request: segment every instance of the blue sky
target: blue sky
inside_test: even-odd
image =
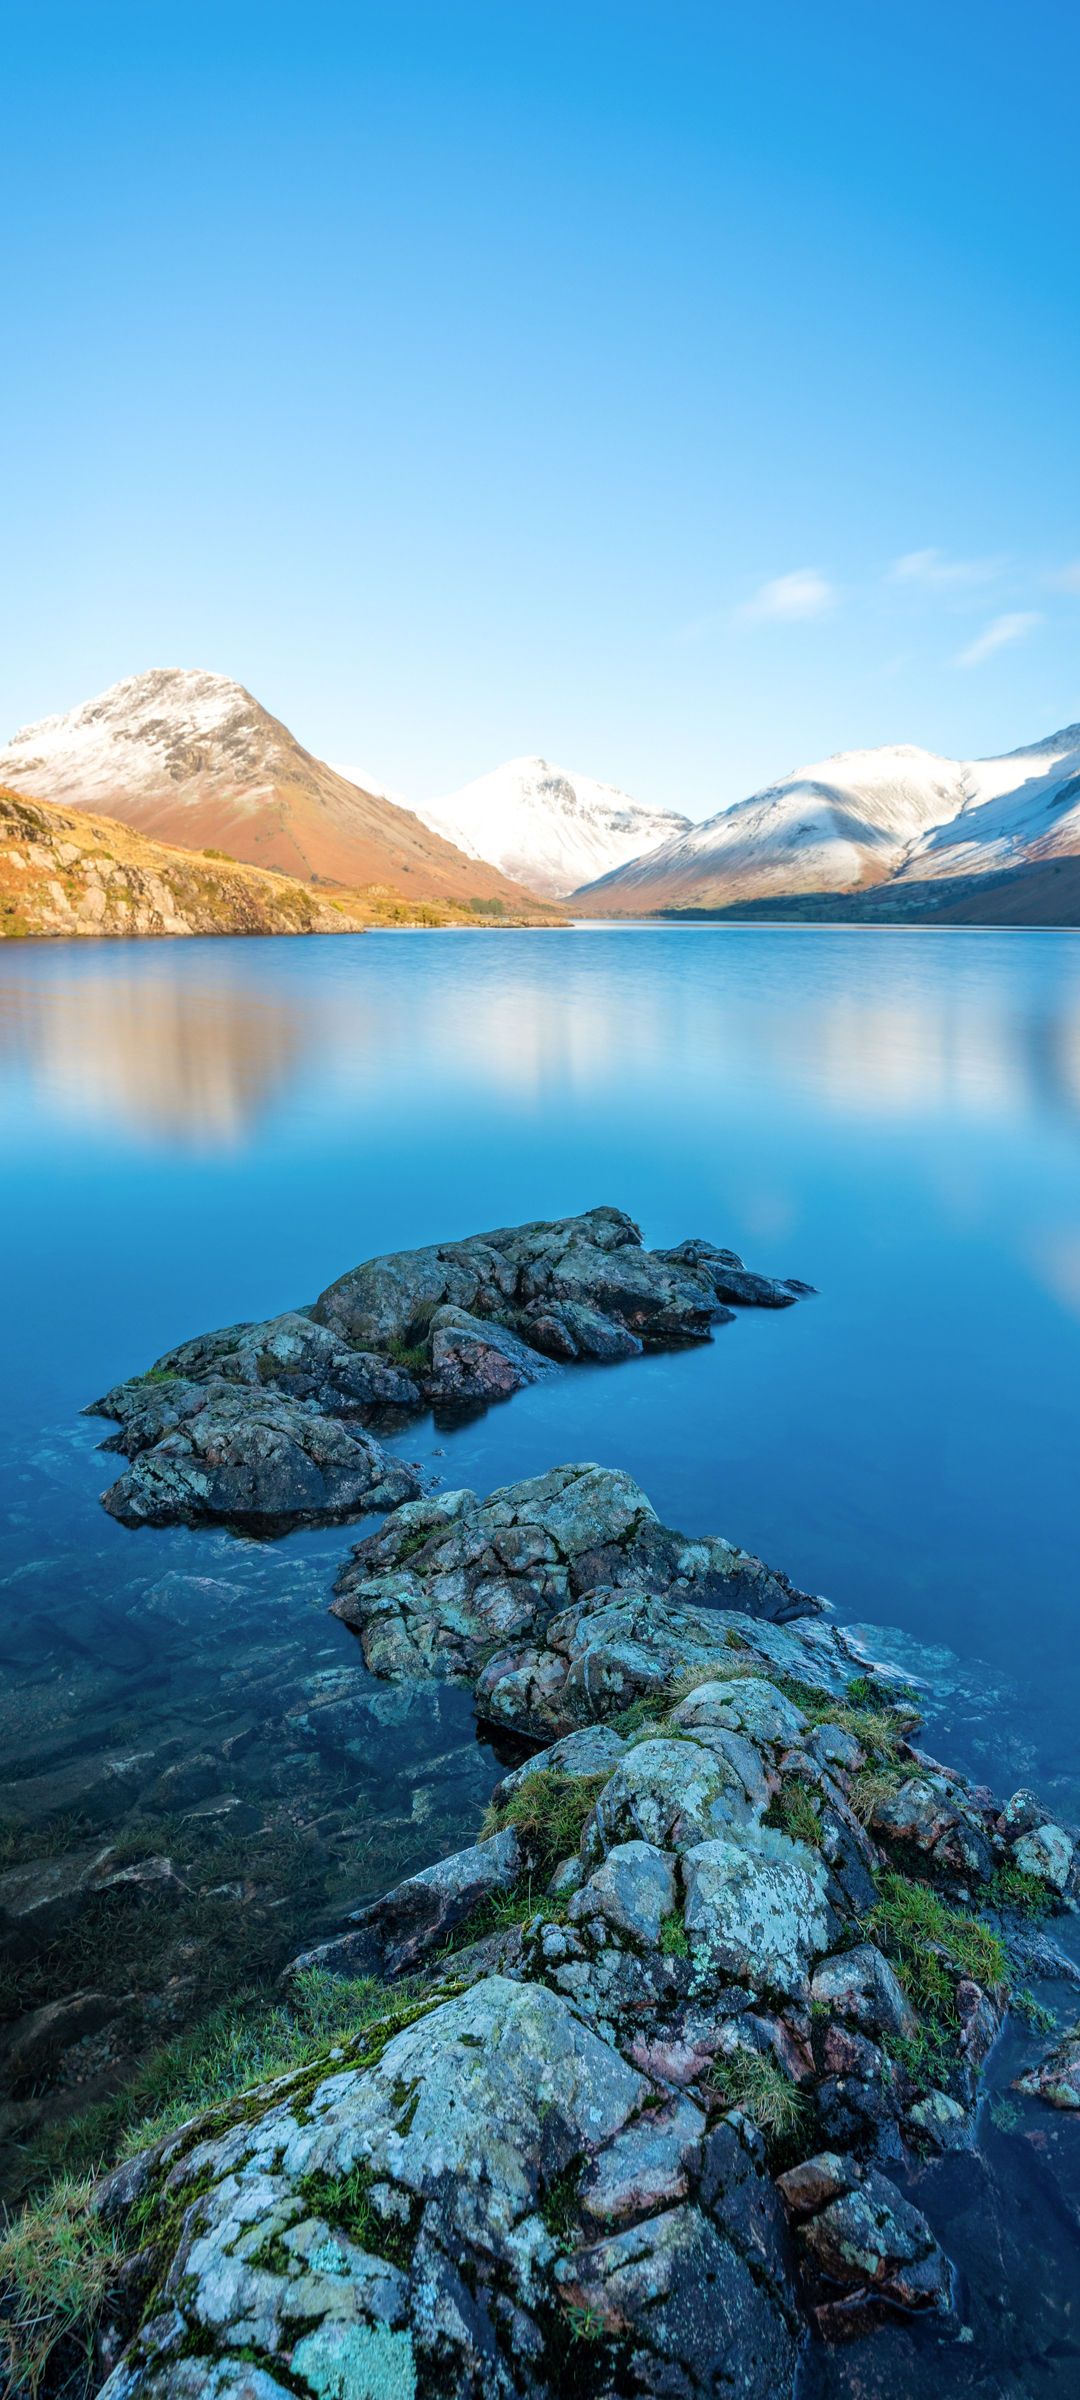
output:
[[[314,750],[416,800],[450,790],[514,753],[535,751],[697,816],[834,749],[904,739],[963,756],[1006,749],[1080,717],[1079,198],[1072,116],[1080,47],[1078,12],[1040,0],[728,5],[383,5],[4,6],[5,154],[1,735],[153,665],[204,666],[239,677]]]

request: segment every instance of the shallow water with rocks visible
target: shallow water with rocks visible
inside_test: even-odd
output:
[[[566,1371],[449,1430],[422,1418],[390,1441],[437,1488],[487,1490],[570,1458],[626,1467],[670,1526],[725,1534],[831,1599],[867,1649],[927,1679],[927,1746],[1003,1793],[1028,1783],[1067,1821],[1080,1818],[1075,1488],[1080,1382],[1080,935],[1067,931],[965,932],[656,927],[515,934],[386,934],[358,940],[6,945],[0,957],[0,1105],[6,1325],[0,1406],[0,1871],[55,1879],[34,1939],[9,1942],[0,1991],[5,2021],[75,1991],[100,1994],[58,2055],[6,2080],[4,2190],[17,2192],[48,2123],[115,2090],[136,2056],[259,1980],[389,1882],[472,1839],[505,1755],[477,1736],[469,1693],[448,1687],[406,1693],[366,1677],[356,1639],[325,1608],[355,1530],[334,1528],[264,1544],[213,1531],[123,1531],[96,1504],[116,1468],[83,1404],[194,1332],[308,1302],[331,1278],[370,1254],[610,1202],[632,1211],[652,1247],[695,1233],[737,1249],[756,1270],[813,1282],[820,1296],[785,1311],[743,1310],[703,1348]],[[982,2154],[918,2171],[918,2198],[968,2281],[978,2339],[966,2349],[898,2328],[842,2351],[815,2346],[803,2371],[807,2395],[1075,2393],[1080,2363],[1080,2124],[1008,2090],[1040,2043],[1013,2023],[992,2064]],[[334,1749],[311,1699],[340,1684],[366,1701],[365,1734]],[[1044,1983],[1038,1997],[1068,2017],[1077,1993]],[[1053,1930],[1080,1959],[1075,1919]]]

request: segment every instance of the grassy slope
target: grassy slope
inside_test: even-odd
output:
[[[379,885],[329,896],[285,875],[147,839],[116,820],[58,806],[0,789],[0,937],[112,937],[356,932],[371,924],[459,922],[477,924],[477,912],[460,903],[441,908],[412,901],[399,890]],[[481,913],[504,924],[527,921],[502,914],[502,903],[480,900]],[[550,911],[538,921],[552,922]]]

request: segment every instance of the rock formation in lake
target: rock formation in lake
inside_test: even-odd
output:
[[[1025,1792],[1004,1805],[915,1749],[912,1694],[867,1665],[846,1635],[812,1615],[780,1623],[752,1561],[739,1609],[700,1605],[748,1564],[716,1538],[675,1549],[626,1475],[563,1467],[525,1485],[400,1511],[345,1579],[407,1632],[368,1659],[408,1683],[449,1670],[474,1680],[479,1712],[560,1735],[500,1779],[480,1839],[358,1910],[339,1938],[296,1960],[291,1974],[409,1976],[381,2018],[312,2063],[167,2134],[98,2185],[94,2207],[128,2246],[127,2347],[105,2388],[109,2400],[423,2400],[545,2400],[552,2393],[791,2400],[806,2329],[832,2342],[922,2320],[941,2347],[974,2340],[966,2292],[934,2227],[935,2174],[974,2154],[981,2073],[1032,1940],[1031,1910],[1076,1905],[1080,1866],[1072,1838]],[[525,1685],[511,1648],[480,1662],[499,1635],[496,1589],[508,1595],[503,1633],[534,1635]],[[1047,2064],[1047,2098],[1075,2106],[1069,2045]],[[550,1579],[565,1570],[580,1595],[552,1620]],[[500,1692],[517,1676],[516,1692],[547,1695],[500,1712]],[[900,2187],[914,2165],[925,2209]]]
[[[366,1427],[404,1419],[427,1404],[446,1414],[489,1404],[554,1371],[554,1361],[629,1358],[651,1348],[709,1338],[712,1327],[733,1317],[729,1304],[786,1308],[812,1287],[751,1274],[736,1254],[699,1239],[648,1253],[635,1223],[621,1210],[603,1206],[576,1217],[509,1228],[368,1261],[336,1281],[306,1310],[197,1337],[165,1354],[148,1372],[115,1387],[86,1412],[119,1419],[122,1430],[103,1445],[128,1456],[132,1468],[102,1496],[108,1511],[129,1526],[220,1519],[266,1529],[338,1520],[420,1496],[416,1471],[388,1455]]]
[[[356,785],[314,756],[243,687],[228,677],[200,671],[161,669],[126,679],[82,706],[22,728],[0,752],[0,783],[30,797],[120,820],[145,837],[199,851],[212,845],[251,865],[280,869],[297,880],[346,887],[394,887],[406,901],[496,902],[507,914],[551,915],[552,911],[489,864],[466,856],[408,810]]]

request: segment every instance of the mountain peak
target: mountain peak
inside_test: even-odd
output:
[[[495,862],[503,872],[552,898],[562,897],[582,884],[689,828],[689,819],[673,811],[639,803],[617,788],[564,768],[540,755],[512,758],[457,792],[434,800],[419,809],[422,820],[475,857]]]
[[[499,900],[510,914],[531,909],[531,896],[479,858],[471,859],[422,824],[412,812],[351,782],[316,757],[238,681],[201,669],[155,668],[118,683],[69,712],[22,727],[0,756],[0,784],[27,796],[119,819],[149,838],[194,850],[215,847],[246,863],[279,869],[308,883],[332,883],[351,889],[374,883],[399,889],[406,900]]]

